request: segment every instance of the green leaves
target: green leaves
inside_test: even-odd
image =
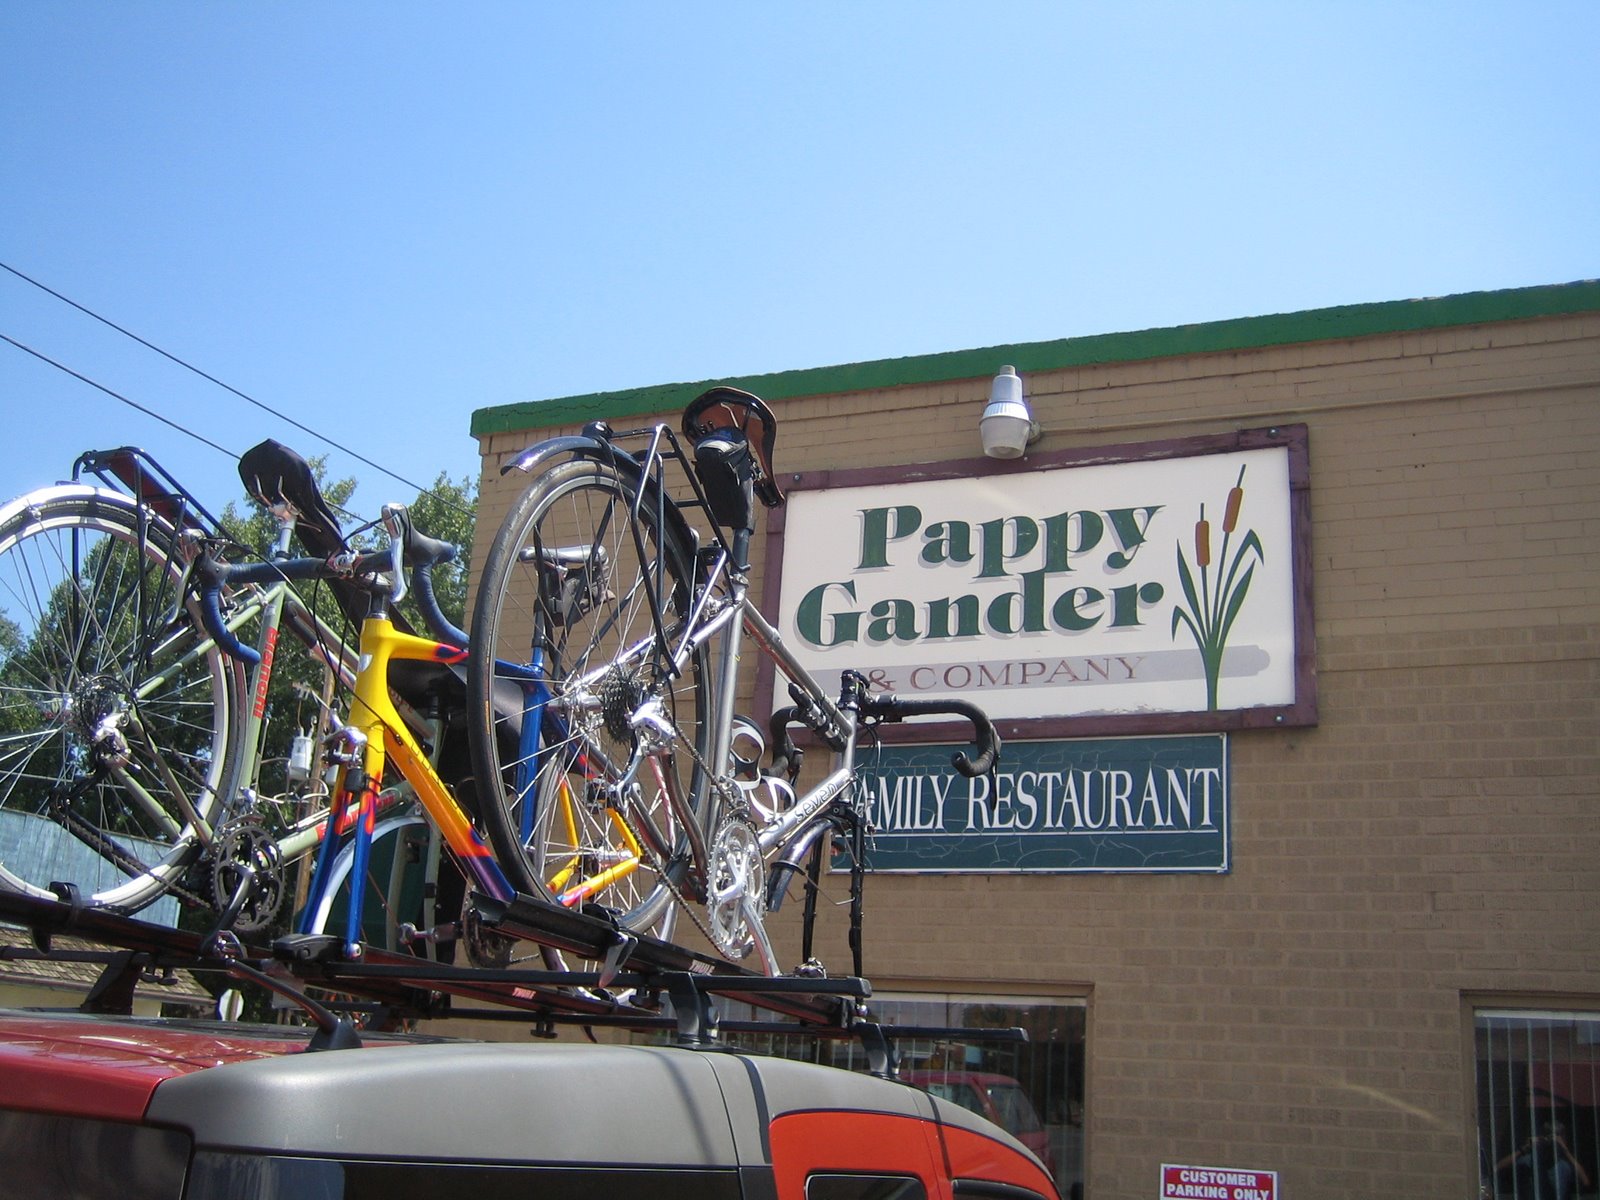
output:
[[[1181,542],[1176,546],[1178,573],[1185,604],[1174,608],[1170,635],[1176,639],[1180,628],[1186,628],[1200,651],[1206,682],[1208,711],[1217,710],[1222,661],[1227,639],[1246,598],[1256,565],[1265,561],[1264,547],[1255,531],[1247,530],[1230,556],[1230,545],[1242,505],[1244,468],[1240,469],[1238,481],[1229,493],[1220,554],[1215,558],[1216,586],[1213,594],[1213,563],[1209,554],[1210,527],[1204,516],[1204,505],[1196,529],[1196,554],[1199,570],[1198,578],[1188,562]]]

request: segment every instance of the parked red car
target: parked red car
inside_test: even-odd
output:
[[[359,1200],[560,1195],[566,1200],[953,1200],[954,1196],[1054,1200],[1053,1180],[1022,1142],[955,1103],[897,1083],[809,1064],[721,1050],[569,1043],[503,1044],[364,1035],[359,1047],[311,1051],[308,1031],[278,1027],[0,1010],[0,1159],[9,1200],[70,1196],[86,1200]]]
[[[927,1091],[933,1096],[953,1102],[1004,1129],[1028,1147],[1053,1175],[1055,1167],[1054,1156],[1046,1129],[1030,1099],[1015,1078],[1003,1074],[956,1069],[952,1070],[904,1070],[900,1076],[903,1080]]]

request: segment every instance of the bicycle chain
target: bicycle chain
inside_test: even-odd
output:
[[[730,796],[730,783],[710,770],[704,758],[677,727],[675,723],[671,727],[676,739],[681,742],[696,766],[712,781],[712,787],[722,794],[726,807],[707,845],[715,846],[727,825],[732,821],[741,820],[748,824],[748,805],[742,793],[735,785]],[[725,954],[709,925],[700,915],[696,907],[683,893],[672,879],[665,864],[646,838],[641,838],[630,828],[635,840],[649,855],[657,875],[681,910],[685,912],[703,937],[720,953]]]
[[[151,874],[152,868],[133,855],[98,828],[62,803],[53,803],[50,816],[97,853],[131,876]],[[169,876],[161,881],[161,890],[157,896],[172,895],[181,901],[200,908],[211,907],[208,899]]]

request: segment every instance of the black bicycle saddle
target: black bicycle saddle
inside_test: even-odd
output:
[[[297,511],[296,533],[309,554],[318,557],[328,557],[348,550],[339,521],[320,491],[309,463],[295,451],[272,439],[267,439],[241,455],[237,469],[248,493],[268,506],[281,499],[290,502]]]
[[[268,506],[281,499],[293,505],[297,513],[295,533],[308,556],[326,559],[351,551],[339,520],[321,492],[310,464],[299,453],[270,438],[242,454],[238,466],[240,477],[248,493]],[[358,625],[367,614],[371,604],[370,590],[355,580],[336,578],[326,581],[347,619]],[[388,614],[396,630],[414,634],[414,626],[398,608]]]
[[[748,441],[755,460],[754,489],[764,505],[770,508],[783,505],[784,497],[773,469],[773,455],[776,433],[776,418],[767,404],[751,393],[728,386],[716,386],[702,393],[685,410],[682,421],[682,433],[695,444],[714,433],[725,430],[736,430]]]

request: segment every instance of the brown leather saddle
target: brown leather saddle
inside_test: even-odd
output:
[[[784,496],[773,469],[773,455],[776,433],[776,418],[767,404],[751,393],[728,386],[718,386],[705,391],[688,405],[682,419],[682,433],[695,446],[716,434],[734,431],[749,444],[754,470],[752,479],[755,492],[765,506],[772,508],[783,504]]]

